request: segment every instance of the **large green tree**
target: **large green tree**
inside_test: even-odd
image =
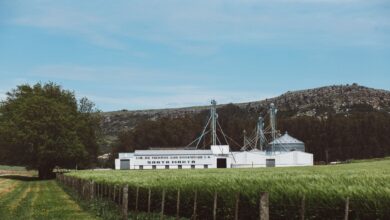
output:
[[[54,176],[52,171],[54,167],[58,166],[68,168],[73,168],[77,166],[85,167],[93,164],[96,160],[98,152],[99,119],[93,104],[88,99],[84,98],[78,102],[73,92],[68,91],[53,83],[42,84],[38,83],[33,86],[27,85],[22,85],[7,93],[7,98],[0,104],[0,150],[2,162],[14,165],[22,165],[32,169],[38,169],[40,179],[52,178]]]

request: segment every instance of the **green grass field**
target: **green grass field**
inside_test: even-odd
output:
[[[276,210],[298,210],[301,199],[305,195],[307,208],[313,210],[314,215],[326,215],[332,209],[337,218],[342,216],[345,198],[349,197],[352,211],[358,216],[367,215],[381,218],[388,215],[390,204],[390,159],[329,166],[301,167],[297,168],[237,169],[181,170],[160,170],[106,171],[79,171],[66,174],[73,176],[113,185],[129,184],[130,187],[150,188],[156,191],[163,189],[173,192],[179,188],[187,198],[191,197],[195,189],[202,193],[204,198],[211,198],[213,193],[217,191],[219,196],[223,199],[226,206],[230,206],[236,192],[240,192],[243,198],[247,200],[247,205],[255,207],[259,192],[265,191],[270,193],[271,209]]]
[[[83,211],[77,203],[59,186],[55,180],[45,181],[40,181],[33,177],[12,175],[0,176],[0,219],[4,220],[27,219],[70,219],[74,220],[83,219],[98,219],[93,215]]]
[[[16,166],[0,165],[0,170],[6,171],[4,170],[15,171],[26,171],[25,167],[17,166]]]

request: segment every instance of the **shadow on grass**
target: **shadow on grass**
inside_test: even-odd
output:
[[[10,175],[6,175],[0,176],[0,179],[9,179],[13,180],[26,181],[38,181],[39,179],[38,177],[26,176],[20,175],[16,175],[8,174]]]

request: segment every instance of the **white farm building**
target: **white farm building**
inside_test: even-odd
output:
[[[231,167],[232,161],[230,156],[229,158],[229,146],[211,146],[211,150],[137,150],[133,153],[120,153],[119,157],[116,161],[116,169],[178,169],[211,168],[224,168]]]
[[[138,169],[196,169],[219,168],[248,168],[271,167],[306,166],[313,166],[313,154],[306,153],[304,143],[294,138],[287,134],[277,137],[275,126],[276,109],[271,105],[270,115],[271,121],[271,127],[272,141],[265,146],[267,129],[263,129],[263,121],[260,117],[255,136],[251,141],[247,141],[244,145],[241,151],[230,151],[229,145],[217,145],[216,131],[217,125],[216,102],[212,101],[213,106],[211,110],[211,117],[205,128],[211,123],[212,144],[209,149],[199,149],[151,150],[137,150],[132,153],[119,153],[119,157],[115,161],[115,169],[119,170]],[[192,143],[199,143],[205,133],[204,131],[201,136]]]

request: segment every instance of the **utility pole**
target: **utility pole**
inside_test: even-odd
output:
[[[218,117],[216,112],[216,108],[217,102],[214,100],[212,100],[211,103],[211,114],[212,120],[211,124],[212,134],[212,145],[217,145],[217,135],[216,131],[217,127],[217,117]]]
[[[257,129],[257,139],[255,140],[259,140],[259,150],[261,151],[263,150],[263,146],[265,142],[264,137],[264,119],[260,116],[258,120]],[[257,144],[255,147],[257,148]]]
[[[275,144],[274,142],[276,138],[276,117],[277,109],[275,107],[274,103],[271,103],[270,108],[270,122],[271,126],[272,140],[272,151],[274,151],[274,144]]]
[[[243,147],[246,151],[247,147],[247,141],[246,130],[243,130],[243,138],[244,136],[243,143]]]

